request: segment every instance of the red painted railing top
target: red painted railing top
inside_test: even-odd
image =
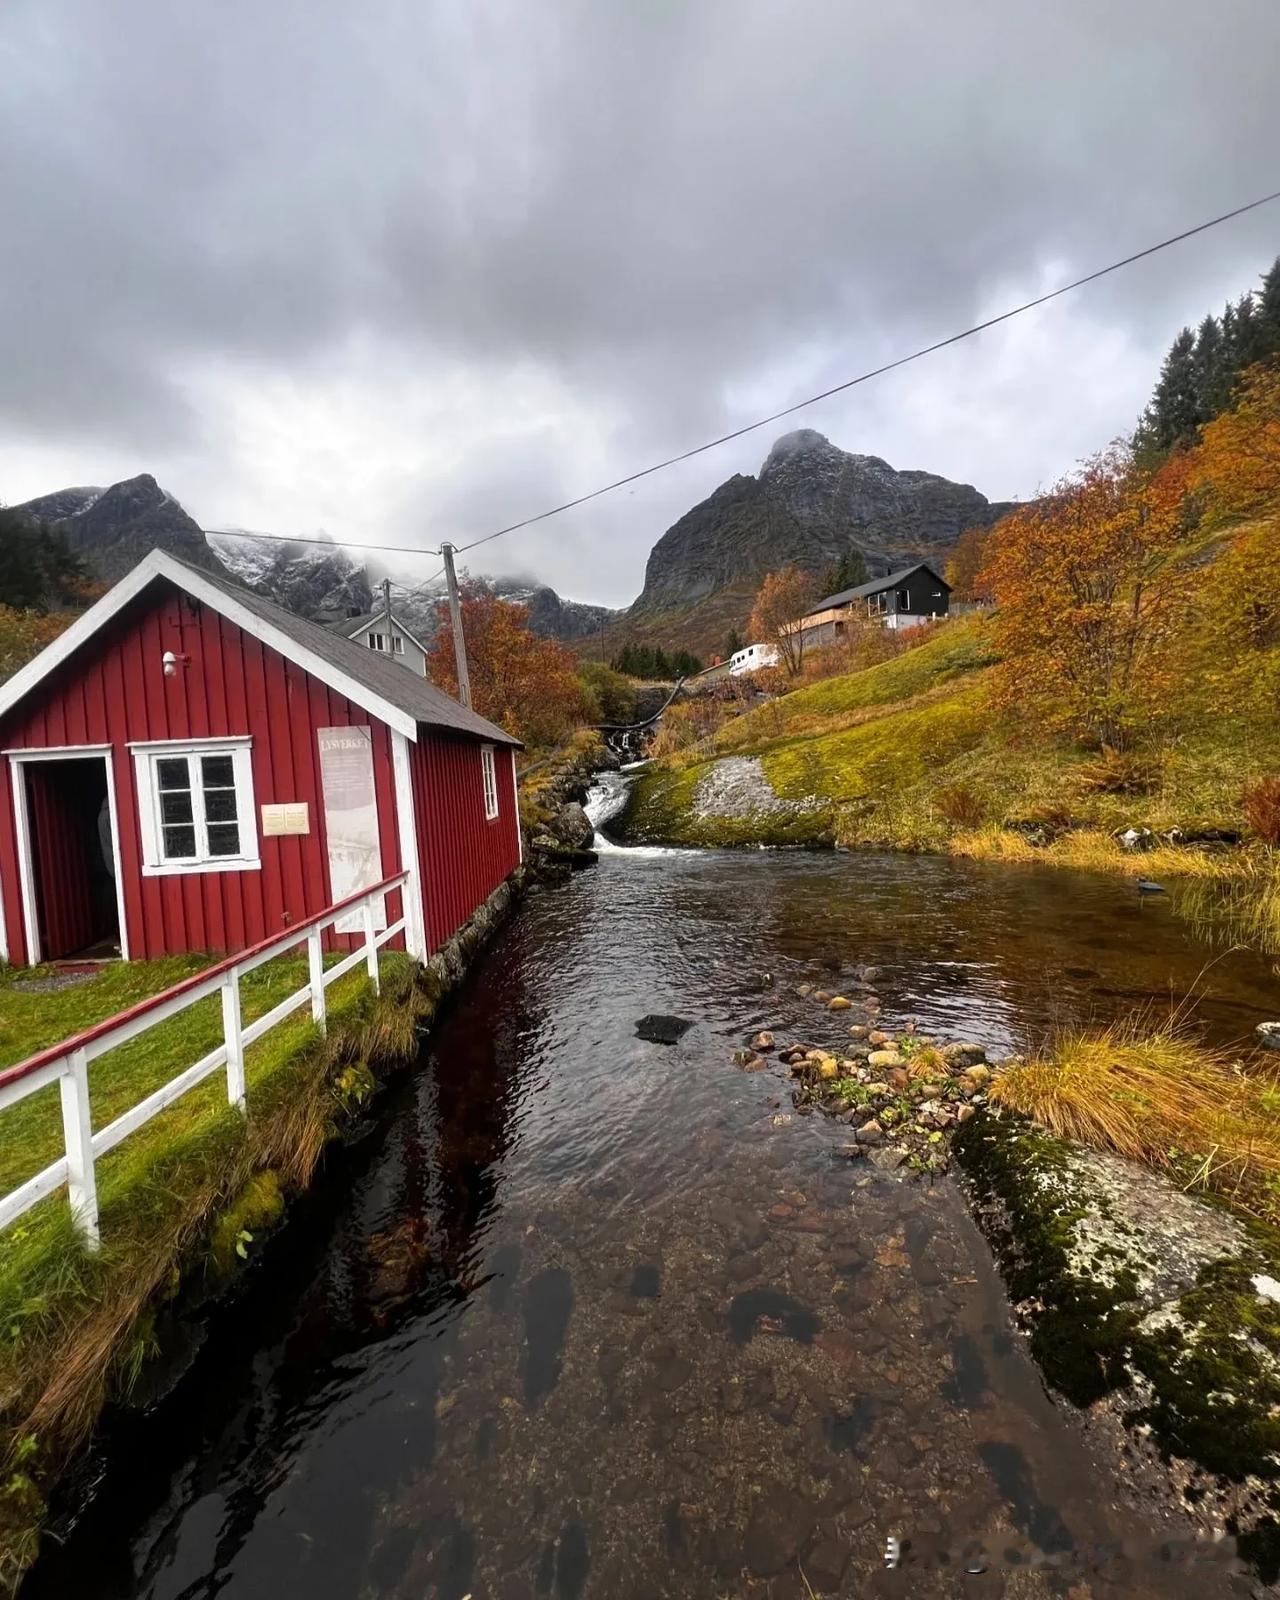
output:
[[[370,888],[358,891],[326,909],[292,925],[280,934],[273,935],[163,990],[0,1072],[0,1089],[29,1076],[45,1067],[106,1036],[121,1026],[137,1019],[192,990],[230,971],[245,961],[267,953],[273,947],[289,943],[318,924],[335,917],[375,895],[389,892],[401,885],[408,874],[402,870]]]

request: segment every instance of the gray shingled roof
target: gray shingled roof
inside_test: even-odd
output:
[[[287,611],[228,577],[224,579],[171,557],[204,582],[216,588],[315,655],[345,674],[367,685],[375,693],[421,725],[448,730],[486,741],[520,747],[521,741],[444,693],[425,678],[406,669],[398,659],[383,656],[324,627]]]
[[[824,598],[813,605],[804,615],[809,616],[823,610],[836,608],[859,598],[869,597],[893,587],[920,570],[928,571],[937,582],[949,590],[950,586],[929,563],[919,562],[907,568]]]

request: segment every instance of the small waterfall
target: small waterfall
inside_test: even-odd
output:
[[[661,856],[690,855],[691,851],[659,846],[624,846],[611,841],[602,830],[609,820],[619,814],[626,806],[633,773],[649,763],[642,761],[634,763],[618,772],[600,772],[588,792],[584,809],[595,831],[592,847],[599,855],[623,856],[635,859],[647,859]]]
[[[597,773],[596,779],[588,792],[584,807],[585,812],[595,831],[592,847],[598,853],[625,853],[625,848],[610,841],[601,830],[604,825],[626,807],[631,781],[624,772],[606,772]]]

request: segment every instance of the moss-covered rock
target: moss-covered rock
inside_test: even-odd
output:
[[[1106,1404],[1137,1438],[1149,1438],[1171,1471],[1170,1487],[1187,1498],[1212,1499],[1218,1520],[1241,1535],[1241,1549],[1269,1582],[1280,1570],[1280,1489],[1280,1307],[1263,1280],[1280,1277],[1280,1236],[1188,1195],[1149,1170],[1065,1143],[1018,1117],[986,1113],[956,1131],[952,1153],[965,1178],[979,1223],[994,1248],[1018,1316],[1029,1332],[1031,1349],[1049,1384],[1079,1407]]]

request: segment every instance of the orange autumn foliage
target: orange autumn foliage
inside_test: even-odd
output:
[[[974,527],[963,532],[958,539],[947,562],[944,576],[951,587],[953,601],[962,602],[984,602],[990,598],[981,581],[986,563],[986,546],[989,533],[988,528]]]
[[[1210,510],[1218,518],[1257,515],[1280,509],[1280,359],[1252,366],[1242,377],[1234,404],[1204,426],[1201,442],[1194,453],[1192,483],[1207,494]]]
[[[587,719],[588,708],[573,656],[564,646],[533,634],[527,627],[529,608],[501,600],[481,585],[464,585],[462,597],[463,626],[474,710],[534,746],[554,745]],[[457,674],[448,607],[439,607],[439,627],[427,659],[430,681],[454,696],[457,692]]]
[[[1187,532],[1188,457],[1175,455],[1153,472],[1137,466],[1126,448],[1117,445],[1090,461],[1040,500],[1017,509],[991,530],[986,563],[979,579],[995,599],[994,641],[1001,660],[993,678],[996,704],[1036,716],[1045,725],[1104,746],[1124,748],[1140,721],[1165,704],[1176,675],[1176,652],[1191,592],[1190,567],[1180,546]]]
[[[794,567],[787,567],[767,574],[761,583],[748,626],[752,643],[776,643],[784,668],[793,677],[799,672],[804,659],[805,645],[803,633],[788,626],[801,618],[818,597],[816,583],[810,575]]]
[[[0,683],[16,672],[56,638],[75,620],[75,613],[67,612],[48,613],[15,608],[0,603]]]

